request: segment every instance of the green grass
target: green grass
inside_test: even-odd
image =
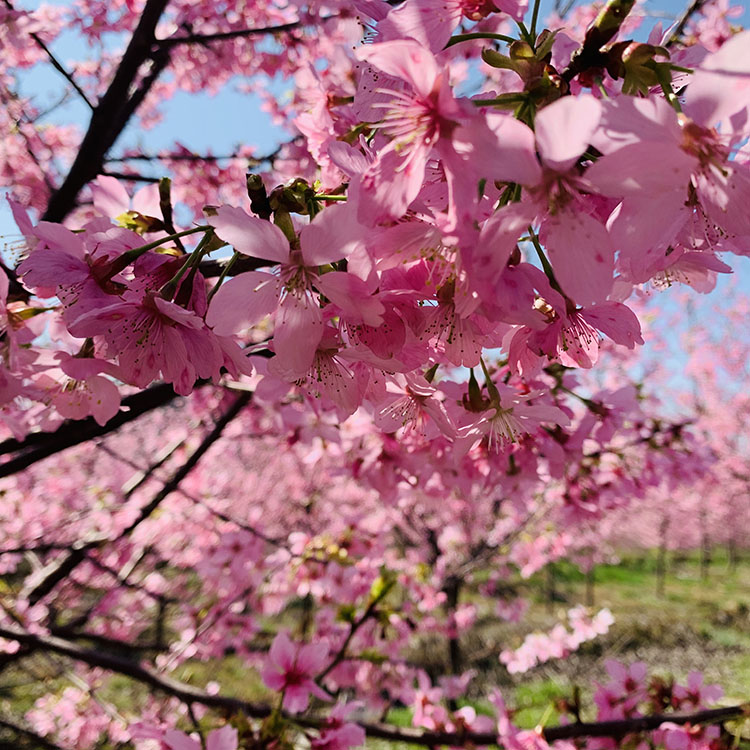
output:
[[[739,702],[750,701],[750,561],[743,561],[733,573],[729,570],[727,556],[718,550],[713,553],[707,579],[702,578],[699,551],[668,558],[663,597],[657,591],[655,553],[640,557],[624,556],[620,565],[598,565],[595,572],[594,610],[607,606],[615,615],[615,623],[608,634],[582,646],[573,658],[548,663],[514,679],[503,689],[508,703],[520,707],[516,719],[521,726],[530,728],[543,721],[545,725],[556,724],[559,718],[555,705],[560,699],[572,696],[574,684],[583,688],[584,716],[591,717],[591,681],[606,681],[603,661],[611,657],[628,664],[639,659],[648,663],[653,673],[682,680],[692,670],[703,671],[707,681],[721,683],[726,695]],[[586,576],[570,562],[562,561],[553,565],[555,601],[549,602],[549,571],[541,571],[527,582],[527,593],[532,602],[524,628],[495,629],[492,635],[512,647],[519,645],[525,633],[532,629],[544,631],[557,621],[564,621],[568,608],[587,602]]]

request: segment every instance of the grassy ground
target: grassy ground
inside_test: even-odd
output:
[[[498,685],[512,698],[507,702],[523,708],[515,717],[521,725],[531,727],[543,720],[545,724],[555,723],[554,701],[573,694],[574,685],[582,688],[584,699],[591,697],[587,689],[596,680],[606,681],[605,659],[617,659],[624,662],[643,661],[657,674],[683,679],[694,669],[703,672],[707,681],[721,683],[727,697],[742,702],[750,700],[750,561],[743,561],[731,572],[725,555],[715,551],[707,576],[703,578],[698,553],[668,560],[662,595],[658,593],[655,556],[624,558],[620,564],[596,567],[593,589],[594,608],[608,607],[615,616],[615,622],[608,634],[586,644],[568,659],[548,662],[523,675],[512,677],[497,663],[496,653],[478,663],[485,679]],[[550,604],[550,579],[546,572],[529,581],[532,604],[522,630],[492,626],[480,631],[465,644],[467,654],[492,651],[491,644],[497,643],[498,648],[518,646],[529,628],[545,630],[558,621],[564,621],[568,609],[577,604],[588,603],[592,592],[582,574],[571,564],[558,563],[553,567],[554,595]]]

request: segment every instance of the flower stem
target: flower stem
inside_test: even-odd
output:
[[[665,97],[678,114],[682,114],[682,109],[679,100],[672,87],[671,72],[663,66],[657,65],[656,68],[656,74]]]
[[[459,34],[451,37],[443,49],[446,49],[459,43],[478,39],[499,40],[511,44],[517,40],[509,36],[503,34],[488,32],[473,32],[469,33]]]
[[[165,242],[189,235],[210,230],[212,227],[208,225],[201,225],[196,227],[169,235],[142,246],[127,251],[120,256],[113,264],[112,276],[123,270],[147,251],[162,246]]]
[[[561,293],[563,293],[554,275],[554,271],[539,242],[538,237],[531,226],[529,226],[529,232],[530,238],[539,258],[543,269],[550,281],[551,286]]]
[[[207,306],[209,305],[212,299],[218,290],[234,264],[240,255],[236,250],[222,270],[215,284],[207,296]]]
[[[532,13],[530,35],[534,40],[534,44],[537,37],[537,25],[538,17],[540,6],[540,0],[534,0],[534,3]]]
[[[491,99],[475,99],[469,100],[476,106],[495,106],[516,105],[525,102],[527,99],[527,94],[522,92],[512,93],[502,94],[495,98]]]
[[[206,250],[205,249],[213,237],[213,231],[207,231],[183,264],[173,277],[162,287],[159,293],[161,297],[171,301],[185,272],[199,261]]]

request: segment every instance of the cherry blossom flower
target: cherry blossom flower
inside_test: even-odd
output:
[[[315,683],[314,678],[324,667],[328,654],[328,648],[323,644],[315,644],[297,645],[293,644],[286,633],[280,633],[275,637],[268,655],[268,662],[262,673],[264,682],[272,689],[283,693],[283,707],[291,713],[299,713],[307,709],[310,694],[322,700],[330,700],[330,696]]]
[[[218,729],[212,730],[207,734],[206,739],[205,750],[237,750],[238,746],[238,739],[237,730],[229,726],[225,726]],[[201,750],[202,746],[199,741],[178,730],[168,730],[163,737],[163,741],[170,750]]]

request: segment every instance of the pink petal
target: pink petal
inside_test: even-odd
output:
[[[19,203],[11,198],[10,195],[6,195],[7,200],[9,205],[15,222],[23,235],[29,238],[33,237],[34,233],[31,221],[25,208]]]
[[[280,668],[285,671],[292,669],[295,663],[296,653],[296,649],[286,632],[281,632],[275,637],[269,650],[269,660]]]
[[[163,741],[170,750],[201,750],[200,742],[191,738],[184,733],[177,730],[168,730],[163,737]]]
[[[501,276],[506,270],[508,260],[520,237],[526,233],[534,218],[535,208],[521,203],[512,203],[499,209],[486,221],[474,246],[461,251],[471,280],[472,288],[489,301]]]
[[[58,250],[77,258],[83,259],[85,252],[83,243],[79,234],[73,232],[62,225],[41,221],[34,230],[35,236],[51,249]]]
[[[581,213],[563,212],[543,222],[543,242],[546,248],[557,279],[566,294],[578,304],[584,306],[605,301],[612,287],[614,266],[614,251],[608,232],[602,224],[592,217]]]
[[[652,267],[660,258],[664,258],[665,251],[687,219],[687,210],[684,206],[685,198],[685,190],[672,190],[646,196],[628,196],[613,213],[608,221],[608,229],[613,243],[620,251],[619,265],[629,273],[632,281],[646,281],[640,275]]]
[[[159,189],[158,184],[149,184],[138,190],[134,195],[132,201],[132,209],[146,216],[159,217],[161,216]]]
[[[447,2],[443,0],[411,0],[392,10],[387,17],[377,26],[384,39],[413,39],[436,54],[443,49],[460,20],[462,13],[461,5],[457,2]]]
[[[371,160],[361,152],[361,150],[341,141],[335,141],[328,145],[328,155],[333,163],[350,178],[365,171]]]
[[[306,644],[301,646],[297,658],[297,667],[300,671],[313,677],[324,668],[328,656],[329,648],[324,644]]]
[[[223,206],[218,209],[216,216],[207,217],[207,223],[214,227],[218,236],[233,247],[238,252],[246,255],[271,261],[286,262],[289,258],[289,243],[281,230],[270,222],[250,215],[240,208],[228,206]]]
[[[497,143],[493,151],[497,150],[501,158],[492,165],[492,173],[495,178],[503,181],[514,182],[527,186],[536,185],[541,179],[542,171],[537,158],[534,133],[528,126],[509,115],[501,115],[490,113],[487,119],[490,128],[496,137]]]
[[[666,144],[662,142],[640,142],[629,145],[602,157],[586,171],[585,178],[599,194],[615,197],[646,192],[659,194],[666,190],[686,190],[691,173],[698,165],[697,160],[683,151],[675,144]]]
[[[303,376],[310,368],[323,334],[323,323],[320,309],[315,302],[307,304],[293,295],[287,295],[278,308],[274,337],[274,346],[276,354],[277,366],[291,378]]]
[[[330,272],[319,277],[316,285],[320,291],[343,311],[348,322],[376,327],[382,324],[385,307],[377,298],[373,296],[365,282],[350,273],[342,272]]]
[[[567,171],[587,148],[598,125],[601,115],[601,103],[592,96],[586,94],[579,97],[567,96],[556,101],[541,110],[535,119],[536,142],[543,161],[546,165],[557,171]]]
[[[212,328],[217,335],[222,336],[236,333],[259,322],[262,318],[275,310],[279,300],[279,289],[280,281],[278,277],[264,272],[249,271],[230,279],[222,285],[213,298],[206,316],[206,324]]]
[[[91,184],[91,190],[93,197],[94,208],[104,216],[113,219],[128,211],[130,204],[130,198],[127,191],[120,181],[113,177],[101,175]]]
[[[83,260],[57,249],[47,248],[41,248],[32,252],[29,257],[19,265],[18,271],[27,287],[38,290],[49,290],[40,294],[44,296],[52,296],[57,286],[77,284],[89,277],[90,271],[89,267]]]
[[[690,84],[687,89],[684,111],[696,122],[710,128],[750,105],[750,30],[732,36],[719,50],[707,56],[691,77]]]
[[[310,266],[327,264],[348,257],[365,246],[366,230],[357,220],[355,206],[347,203],[328,207],[318,214],[312,222],[300,231],[300,246],[305,264]]]
[[[386,73],[397,77],[409,83],[420,96],[427,97],[432,91],[439,73],[439,68],[433,54],[427,49],[415,41],[407,40],[397,40],[362,46],[355,50],[355,56],[360,60],[365,60]]]
[[[406,160],[390,145],[381,150],[376,160],[363,175],[361,189],[367,199],[359,201],[358,216],[359,220],[366,224],[372,224],[389,219],[399,219],[405,214],[410,204],[418,195],[424,180],[426,163],[431,149],[425,145],[415,144],[409,156]]]
[[[236,729],[230,726],[224,726],[219,729],[215,729],[208,734],[207,741],[207,750],[237,750],[238,742],[238,734]]]
[[[620,302],[608,302],[585,309],[580,312],[581,317],[616,343],[626,346],[633,350],[636,344],[640,345],[644,343],[641,333],[640,323],[637,317],[630,308]]]
[[[261,675],[264,682],[268,687],[280,693],[285,687],[286,683],[285,674],[276,670],[272,667],[268,667],[262,670]]]
[[[623,96],[614,101],[608,100],[602,103],[602,117],[591,144],[603,153],[608,154],[627,145],[640,142],[659,142],[674,147],[682,140],[682,131],[675,112],[665,99],[652,98],[644,99],[627,96]]]
[[[303,685],[288,686],[284,693],[283,708],[291,714],[301,713],[308,708],[310,691]]]

